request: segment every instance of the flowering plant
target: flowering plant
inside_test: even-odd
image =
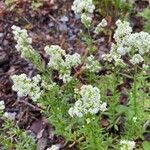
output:
[[[32,40],[28,35],[26,30],[16,26],[12,26],[14,37],[17,43],[16,48],[23,58],[32,63],[37,67],[38,74],[30,77],[25,74],[15,75],[11,76],[13,83],[12,89],[17,93],[18,99],[29,100],[23,98],[27,97],[37,103],[42,108],[42,112],[55,127],[55,134],[64,136],[69,145],[70,142],[69,148],[76,143],[79,149],[95,150],[104,149],[112,149],[131,150],[137,147],[136,146],[135,140],[142,136],[145,131],[144,124],[148,118],[148,114],[145,110],[147,109],[147,101],[149,96],[147,91],[148,85],[147,76],[147,72],[149,68],[149,59],[148,59],[150,47],[150,34],[142,31],[137,33],[134,33],[132,28],[129,23],[130,22],[120,20],[116,21],[116,27],[111,45],[110,52],[102,55],[101,60],[95,55],[98,48],[95,41],[99,34],[109,28],[109,19],[105,18],[100,21],[96,27],[93,27],[92,23],[93,13],[95,9],[94,1],[90,0],[75,0],[71,9],[76,13],[81,15],[81,21],[85,26],[88,31],[90,39],[86,39],[87,48],[85,54],[81,55],[78,53],[68,52],[58,45],[46,45],[44,49],[48,62],[43,65],[43,61],[41,56],[32,46]],[[54,144],[49,149],[58,149],[66,146]],[[1,100],[0,105],[0,110],[5,110],[4,104]],[[5,116],[8,118],[9,114],[5,112]],[[16,114],[11,117],[15,119]],[[122,139],[130,139],[128,140],[120,140]]]
[[[115,89],[118,85],[117,80],[123,81],[118,70],[111,75],[113,78],[108,77],[106,83],[114,85],[111,90],[116,102],[109,102],[107,95],[105,95],[107,88],[104,86],[100,86],[95,81],[89,80],[90,83],[82,85],[79,77],[87,73],[98,79],[97,81],[103,84],[103,80],[99,79],[98,74],[101,70],[102,66],[98,60],[92,54],[88,54],[83,58],[79,53],[69,54],[58,45],[51,45],[44,48],[46,54],[50,56],[47,66],[41,70],[41,75],[37,75],[31,78],[24,74],[18,75],[13,75],[11,78],[14,84],[12,89],[17,92],[19,98],[29,96],[34,102],[38,102],[40,106],[51,107],[52,115],[50,118],[51,122],[56,125],[56,133],[65,136],[69,140],[78,139],[77,135],[87,137],[86,142],[90,143],[88,148],[99,147],[101,142],[108,136],[102,136],[97,142],[97,146],[90,142],[91,136],[95,139],[97,135],[102,134],[102,127],[98,125],[99,116],[102,119],[103,114],[110,116],[110,124],[108,128],[112,127],[111,122],[120,110],[116,110],[120,106],[118,100],[118,93]],[[150,36],[147,32],[132,33],[132,29],[127,22],[116,21],[117,28],[114,35],[115,43],[112,44],[110,53],[103,55],[103,59],[107,62],[114,62],[114,66],[116,69],[124,67],[129,68],[131,64],[138,67],[138,65],[143,64],[144,69],[148,67],[148,62],[144,55],[149,52],[150,46]],[[13,27],[13,32],[17,41],[17,50],[21,52],[22,57],[28,60],[32,59],[36,66],[37,61],[32,58],[35,54],[36,58],[41,59],[40,55],[32,48],[31,43],[32,40],[28,37],[26,30],[22,30],[17,27]],[[137,123],[138,121],[141,126],[146,119],[140,119],[140,116],[143,112],[140,108],[138,111],[137,93],[137,89],[140,85],[137,86],[138,78],[138,71],[135,77],[133,75],[134,83],[130,95],[130,110],[134,110],[133,115],[124,112],[128,118],[128,125]],[[127,149],[131,150],[135,147],[135,143],[128,141],[121,141],[120,144],[122,150]],[[96,33],[100,32],[101,28],[107,25],[107,21],[104,20],[96,27],[95,31]],[[134,130],[129,134],[132,139],[140,133]],[[77,127],[84,126],[79,130],[71,131],[75,123]],[[100,129],[93,135],[89,129],[95,130],[95,126]],[[55,71],[58,73],[57,77],[59,80],[54,80],[53,76],[52,76]],[[127,63],[123,58],[128,55],[130,63]],[[109,146],[104,142],[101,146],[105,149]],[[59,84],[60,80],[63,81],[63,85]],[[61,122],[58,125],[58,120],[65,120]],[[117,130],[117,125],[112,122]],[[60,130],[67,127],[66,131]],[[50,73],[45,75],[46,70]],[[82,119],[81,123],[77,118]],[[71,121],[73,123],[71,127],[70,126]],[[124,105],[124,109],[128,110]],[[3,107],[1,103],[1,110]],[[78,75],[77,72],[81,72]],[[50,116],[47,113],[45,115]],[[136,125],[135,128],[139,128]],[[116,76],[118,79],[115,80]],[[139,116],[138,112],[141,113]],[[30,57],[28,57],[30,53]]]

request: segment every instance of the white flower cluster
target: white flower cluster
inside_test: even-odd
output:
[[[118,64],[122,63],[123,65],[123,61],[122,56],[123,56],[128,53],[131,58],[130,61],[133,65],[143,62],[144,60],[142,56],[143,55],[148,52],[149,52],[150,48],[150,34],[146,33],[147,32],[132,33],[132,29],[127,21],[122,22],[119,20],[116,22],[117,28],[115,32],[114,37],[116,44],[112,43],[112,47],[110,53],[111,54],[108,54],[104,55],[104,59],[105,59],[111,62],[113,60]]]
[[[142,55],[148,52],[149,52],[150,48],[150,34],[146,32],[140,31],[142,32],[137,33],[133,33],[129,36],[126,37],[125,42],[126,45],[134,49]]]
[[[51,56],[50,60],[48,64],[48,66],[56,70],[58,70],[64,66],[64,60],[62,59],[62,55],[65,55],[65,50],[61,49],[62,48],[57,45],[52,45],[50,46],[46,46],[44,50],[45,50],[47,54]]]
[[[116,22],[117,28],[115,32],[114,37],[115,41],[120,44],[122,43],[123,39],[126,35],[130,35],[132,32],[132,28],[130,26],[129,22],[123,21],[125,22],[121,22],[121,20],[117,20]]]
[[[84,12],[93,13],[93,12],[95,8],[95,7],[92,0],[75,0],[73,3],[72,9],[76,14],[80,14]]]
[[[31,99],[36,102],[40,97],[42,93],[41,89],[39,85],[40,81],[41,83],[41,79],[40,75],[35,76],[31,79],[26,76],[26,74],[23,74],[19,75],[15,75],[11,76],[11,80],[12,78],[14,85],[13,83],[12,89],[17,92],[18,96],[19,97],[30,96]]]
[[[81,58],[80,54],[76,53],[75,53],[72,55],[69,54],[65,55],[65,65],[69,70],[71,67],[75,67],[78,66],[81,62]]]
[[[54,82],[53,82],[50,84],[49,85],[46,81],[42,80],[41,83],[41,87],[46,90],[51,90],[55,85],[56,87],[56,83]]]
[[[5,108],[5,106],[4,101],[0,101],[0,112],[2,109],[2,112]]]
[[[105,54],[103,55],[103,59],[109,61],[110,62],[114,60],[115,62],[115,66],[125,66],[126,65],[123,60],[124,59],[121,59],[122,54],[121,56],[117,51],[118,49],[116,51],[116,46],[113,42],[112,45],[111,50],[109,54]],[[122,51],[124,52],[124,48]],[[119,50],[121,50],[120,48]]]
[[[135,65],[136,64],[138,64],[144,61],[143,57],[139,54],[135,54],[132,58],[131,60],[130,58],[130,62]]]
[[[90,114],[94,114],[98,113],[99,109],[101,111],[105,111],[107,110],[106,106],[108,105],[104,102],[104,103],[100,100],[101,96],[100,95],[100,90],[96,87],[91,86],[93,85],[84,85],[80,88],[82,89],[79,91],[80,98],[76,101],[74,106],[70,108],[68,112],[71,117],[75,116],[80,117],[81,117],[85,114],[90,113]]]
[[[55,70],[59,71],[59,78],[63,80],[64,83],[68,82],[72,79],[71,74],[71,68],[73,67],[77,67],[81,62],[81,57],[78,53],[72,54],[74,55],[67,54],[66,55],[65,50],[61,49],[62,48],[57,45],[53,45],[49,46],[46,46],[45,49],[46,53],[50,55],[51,56],[50,60],[48,64],[49,67]]]
[[[20,52],[22,58],[27,59],[25,60],[29,61],[35,65],[36,65],[37,68],[40,69],[42,68],[42,64],[40,54],[35,51],[31,44],[32,44],[32,38],[29,37],[27,31],[28,30],[22,29],[21,28],[14,25],[12,26],[14,37],[14,38],[17,42],[16,46],[15,47],[17,50],[18,51]]]
[[[95,5],[94,5],[92,0],[75,0],[73,3],[72,10],[77,14],[81,14],[81,21],[87,28],[91,26],[92,18],[91,14],[92,14],[95,8]]]
[[[85,69],[89,70],[89,72],[99,72],[101,68],[100,64],[98,60],[95,60],[95,57],[93,55],[91,55],[88,57],[87,58],[85,66]]]
[[[138,118],[136,116],[132,118],[133,122],[136,123]]]
[[[145,64],[142,65],[142,66],[145,71],[149,70],[150,66]]]
[[[21,52],[21,56],[24,58],[26,58],[26,55],[30,52],[27,52],[33,50],[32,45],[31,47],[32,41],[32,39],[28,37],[28,35],[27,30],[23,29],[22,29],[19,27],[14,25],[12,26],[14,37],[14,38],[17,42],[17,45],[15,46],[18,51]]]
[[[81,21],[85,26],[85,27],[89,28],[91,25],[92,19],[91,15],[87,13],[83,13],[81,16]]]
[[[135,147],[135,142],[133,141],[122,140],[120,141],[121,149],[122,150],[133,150]]]
[[[107,24],[108,24],[106,19],[102,19],[102,20],[97,26],[94,31],[95,34],[99,34],[103,29],[103,28],[107,26]]]
[[[53,145],[49,148],[46,149],[48,150],[59,150],[60,149],[58,145]]]

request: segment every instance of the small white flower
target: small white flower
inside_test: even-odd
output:
[[[85,26],[85,27],[89,28],[91,25],[92,19],[91,15],[87,14],[88,13],[83,13],[81,16],[81,21]]]
[[[106,111],[107,109],[107,103],[105,102],[101,104],[100,109],[102,112]]]
[[[79,89],[75,88],[74,91],[75,94],[79,94]]]
[[[59,145],[53,145],[49,148],[46,149],[49,150],[59,150],[59,148],[60,150]]]
[[[95,7],[92,0],[74,0],[72,7],[72,9],[75,13],[76,14],[81,14],[81,22],[86,26],[84,27],[89,28],[91,25],[92,19],[91,15],[93,12],[95,8]]]
[[[95,34],[99,34],[103,29],[103,28],[107,26],[107,24],[108,24],[106,19],[102,19],[102,20],[97,26],[94,31]]]
[[[84,12],[93,13],[93,12],[95,8],[95,7],[92,0],[74,0],[72,7],[72,9],[76,14],[80,14]]]
[[[149,65],[143,64],[142,66],[144,70],[148,70],[149,69]]]
[[[85,70],[86,69],[90,72],[99,72],[101,68],[99,61],[95,59],[96,58],[92,55],[91,55],[88,57],[87,58],[85,66]]]
[[[86,119],[87,124],[89,124],[91,121],[91,119],[89,118]]]
[[[135,124],[137,121],[137,117],[133,117],[132,119]]]
[[[0,110],[4,110],[5,108],[5,106],[4,101],[0,101]]]
[[[64,64],[67,68],[76,67],[81,63],[81,58],[80,54],[76,53],[72,54],[74,55],[68,55],[70,54],[65,55],[65,63]]]
[[[31,54],[36,54],[35,51],[31,45],[32,41],[32,40],[28,35],[27,30],[23,29],[21,29],[21,28],[14,25],[13,24],[12,28],[14,36],[14,38],[17,42],[17,45],[15,46],[18,51],[21,52],[21,57],[25,58],[29,56],[29,54],[31,58]]]
[[[51,90],[55,85],[56,87],[56,83],[54,82],[50,84],[49,84],[43,80],[42,79],[41,85],[44,89],[49,90]]]
[[[100,24],[101,27],[106,27],[107,25],[108,24],[106,19],[105,18],[103,19],[102,20]]]
[[[60,70],[58,69],[62,68],[63,64],[64,64],[64,60],[62,59],[62,55],[66,54],[65,53],[65,49],[64,51],[60,46],[56,45],[50,45],[52,46],[47,46],[43,49],[45,50],[47,54],[51,56],[50,60],[48,64],[48,66],[56,70]]]
[[[32,77],[32,81],[36,84],[38,84],[41,80],[41,76],[39,75],[35,75],[37,76]]]
[[[71,74],[62,74],[64,75],[60,74],[59,77],[59,78],[63,80],[64,83],[67,83],[71,81],[72,79],[73,78],[69,75]]]
[[[140,63],[144,61],[143,57],[139,54],[135,54],[132,58],[131,60],[130,58],[130,62],[134,65]]]
[[[73,107],[72,107],[68,110],[68,114],[72,117],[74,116],[73,109]]]
[[[125,55],[128,51],[129,53],[129,48],[124,46],[120,44],[116,51],[117,51],[117,53],[121,55]]]
[[[122,140],[120,141],[121,149],[122,150],[133,150],[135,147],[135,142],[133,141]]]

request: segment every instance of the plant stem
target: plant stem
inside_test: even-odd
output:
[[[134,82],[133,87],[133,97],[134,109],[135,117],[137,114],[137,68],[135,68]]]

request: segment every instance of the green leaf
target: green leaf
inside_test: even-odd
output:
[[[150,150],[150,142],[143,142],[143,144],[142,145],[144,150]]]
[[[130,120],[134,117],[135,113],[134,110],[130,108],[127,112],[128,118]]]
[[[119,105],[116,107],[116,111],[119,113],[125,113],[127,110],[129,108],[123,105]]]

